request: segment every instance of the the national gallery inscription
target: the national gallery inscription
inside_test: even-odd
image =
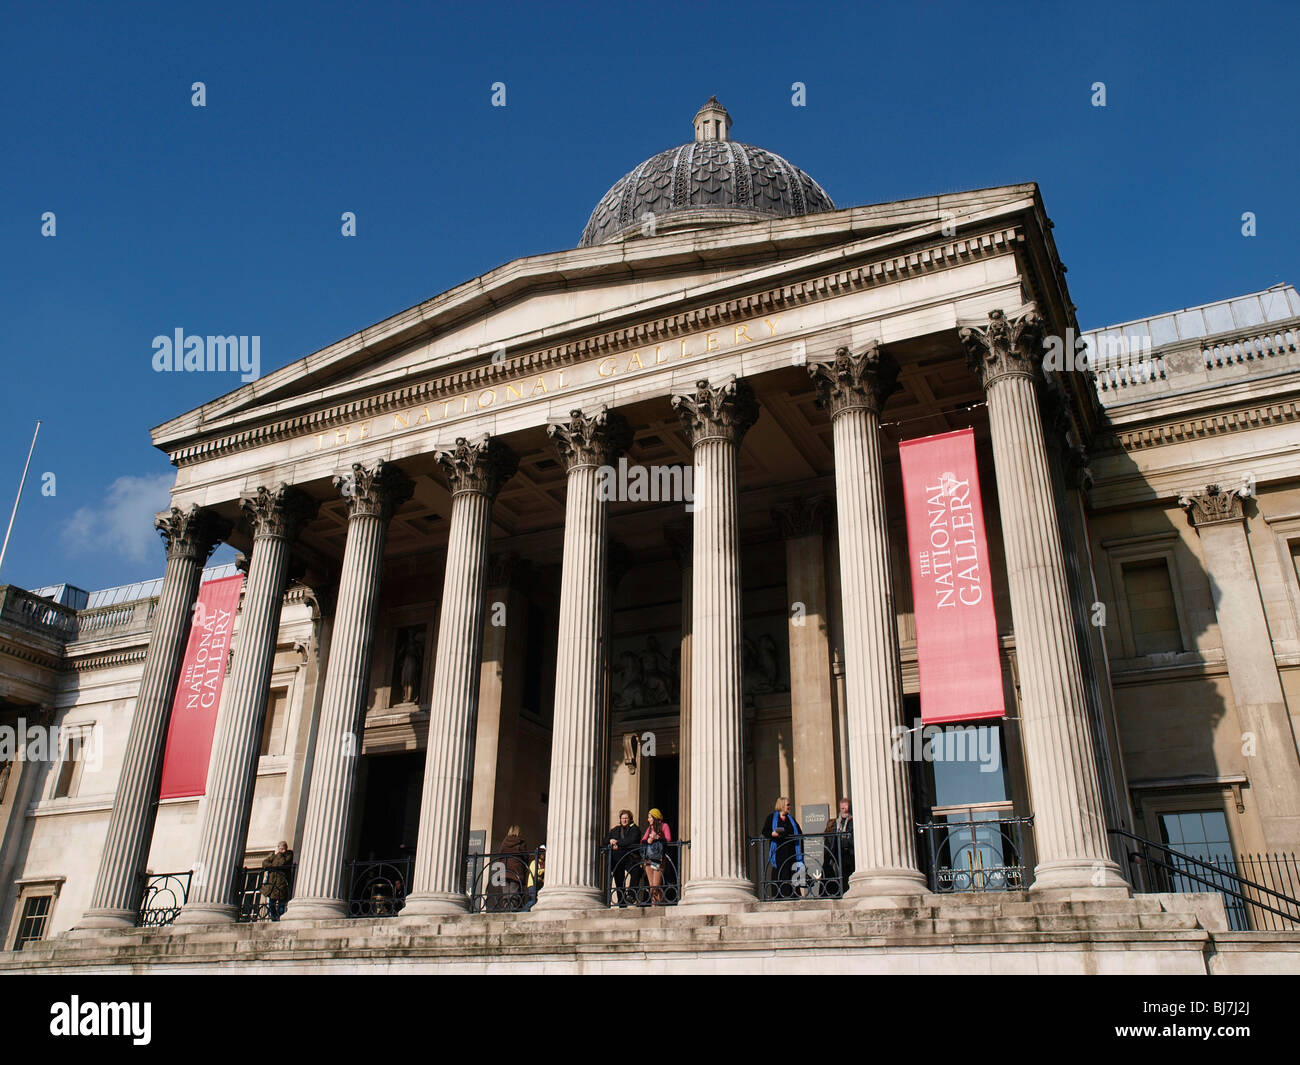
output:
[[[649,371],[681,361],[722,352],[756,342],[769,340],[777,335],[780,315],[638,349],[500,385],[465,392],[457,396],[315,434],[315,451],[359,443],[377,436],[393,434],[527,400],[545,399],[579,384]]]

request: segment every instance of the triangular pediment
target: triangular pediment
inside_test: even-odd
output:
[[[617,330],[635,331],[642,324],[811,277],[899,249],[922,250],[1018,213],[1040,208],[1035,185],[1025,184],[927,198],[551,253],[515,260],[314,353],[154,429],[154,443],[173,454],[214,435],[252,430],[260,424],[348,403],[364,404],[368,397],[440,376],[463,374],[470,380],[498,362],[526,361],[562,345],[577,347]]]

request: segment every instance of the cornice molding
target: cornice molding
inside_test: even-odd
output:
[[[313,436],[335,426],[457,396],[465,391],[503,385],[553,369],[728,325],[754,321],[783,308],[812,304],[1008,253],[1026,240],[1023,224],[1014,223],[933,246],[905,251],[855,267],[674,314],[656,317],[628,327],[614,329],[561,344],[536,348],[495,363],[491,360],[402,387],[385,389],[373,396],[282,419],[242,431],[225,433],[203,442],[169,451],[168,458],[178,468],[287,439]]]
[[[1258,404],[1231,411],[1200,417],[1181,418],[1137,429],[1113,431],[1106,438],[1106,449],[1129,452],[1270,426],[1290,424],[1300,421],[1300,401],[1271,404]]]

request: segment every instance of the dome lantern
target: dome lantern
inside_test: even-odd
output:
[[[694,118],[695,139],[697,143],[708,141],[728,141],[731,122],[730,115],[715,96],[711,96],[704,106],[698,111]]]

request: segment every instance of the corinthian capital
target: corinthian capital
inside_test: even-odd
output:
[[[1245,488],[1234,491],[1224,491],[1219,484],[1211,484],[1202,492],[1193,493],[1180,497],[1179,505],[1186,510],[1191,523],[1198,528],[1205,525],[1242,520],[1244,516],[1243,500],[1250,494]]]
[[[1015,375],[1034,377],[1043,358],[1042,344],[1045,322],[1032,304],[1009,318],[1001,309],[989,312],[987,325],[963,327],[958,334],[967,352],[968,364],[978,374],[985,389],[1004,377]]]
[[[400,505],[412,497],[414,485],[410,478],[396,466],[384,460],[380,460],[368,469],[360,463],[353,463],[351,473],[334,477],[332,482],[348,502],[349,516],[375,516],[386,522]]]
[[[589,418],[580,410],[572,410],[568,422],[548,424],[547,432],[567,472],[577,467],[610,465],[631,445],[632,433],[625,418],[603,406]]]
[[[166,546],[168,558],[188,558],[201,564],[205,563],[219,543],[226,539],[232,528],[232,523],[209,510],[200,508],[194,503],[187,511],[177,507],[157,514],[154,523]]]
[[[748,430],[757,421],[759,409],[751,386],[745,381],[732,376],[717,387],[712,387],[707,380],[697,380],[694,392],[672,396],[671,401],[693,446],[710,439],[725,439],[738,446]]]
[[[838,348],[832,361],[810,363],[808,369],[818,393],[818,406],[830,410],[832,418],[847,410],[864,409],[878,414],[888,397],[901,388],[897,381],[899,368],[893,359],[876,340],[868,342],[860,354],[854,354],[846,347]]]
[[[453,448],[436,450],[435,457],[447,475],[453,496],[462,492],[479,492],[495,498],[501,487],[518,468],[518,457],[497,438],[485,435],[472,442],[464,438],[457,438]]]
[[[271,488],[259,487],[253,492],[241,495],[239,503],[245,520],[251,528],[255,539],[270,537],[293,540],[304,525],[314,517],[319,506],[318,502],[291,485],[281,483]]]

